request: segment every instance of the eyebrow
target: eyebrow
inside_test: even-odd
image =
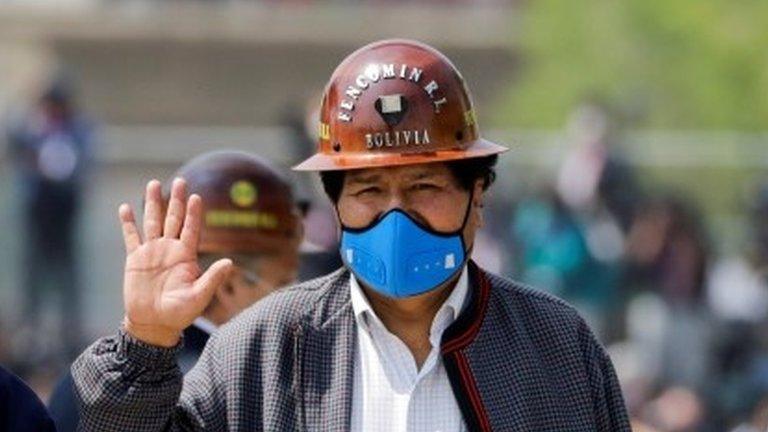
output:
[[[421,171],[423,172],[419,172],[414,175],[410,176],[409,178],[413,180],[420,180],[432,178],[441,176],[440,175],[440,174],[428,171]]]
[[[350,176],[348,179],[349,184],[367,184],[374,183],[380,181],[382,175],[376,174],[370,175],[360,175]]]
[[[348,184],[368,184],[380,182],[382,179],[382,175],[377,173],[378,174],[373,174],[367,175],[361,174],[348,177]],[[441,173],[437,173],[430,171],[424,170],[408,176],[407,177],[410,181],[414,181],[434,178],[443,176]]]

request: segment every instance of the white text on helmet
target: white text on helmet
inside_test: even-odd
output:
[[[367,149],[372,149],[386,147],[395,147],[417,145],[423,145],[430,144],[430,139],[427,129],[422,130],[411,130],[397,131],[378,133],[370,133],[365,135]]]
[[[355,82],[347,87],[344,93],[348,99],[342,99],[339,105],[339,111],[337,115],[337,120],[345,122],[349,122],[353,120],[353,112],[355,108],[355,103],[366,90],[383,79],[399,79],[411,82],[417,84],[421,81],[423,70],[419,68],[414,67],[404,64],[395,65],[394,63],[382,64],[373,63],[366,66],[363,72],[355,77]],[[423,89],[432,101],[435,113],[439,113],[442,105],[448,101],[445,97],[438,98],[439,85],[436,81],[432,80],[423,87]]]

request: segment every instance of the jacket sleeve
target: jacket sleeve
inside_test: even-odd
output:
[[[80,431],[179,432],[184,431],[222,431],[226,429],[220,383],[213,371],[216,362],[206,352],[186,380],[188,384],[182,393],[183,378],[176,361],[177,347],[168,349],[151,346],[133,338],[121,329],[116,336],[101,339],[87,349],[75,362],[72,367],[75,395],[81,411]]]
[[[595,423],[599,432],[631,431],[628,415],[619,382],[610,358],[586,325],[582,322],[585,342],[585,360],[587,364],[590,386],[594,407]]]

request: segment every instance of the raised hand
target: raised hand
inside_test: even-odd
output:
[[[127,254],[125,267],[124,282],[125,329],[133,336],[152,345],[171,347],[177,344],[182,330],[191,324],[204,310],[210,301],[217,287],[224,283],[232,267],[232,262],[227,259],[218,260],[202,274],[197,261],[197,251],[202,215],[202,203],[200,197],[193,194],[187,200],[185,180],[177,178],[173,183],[167,211],[163,211],[160,181],[154,180],[147,183],[143,224],[144,238],[142,242],[132,210],[128,204],[122,204],[118,210]]]

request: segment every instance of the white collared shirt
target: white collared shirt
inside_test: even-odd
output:
[[[404,342],[387,330],[371,306],[354,276],[350,277],[351,300],[357,327],[357,344],[355,360],[351,424],[351,431],[378,432],[455,432],[467,430],[453,392],[440,353],[440,342],[444,331],[457,318],[466,302],[468,291],[467,270],[465,266],[454,289],[434,317],[430,331],[431,350],[419,371],[412,354]]]

